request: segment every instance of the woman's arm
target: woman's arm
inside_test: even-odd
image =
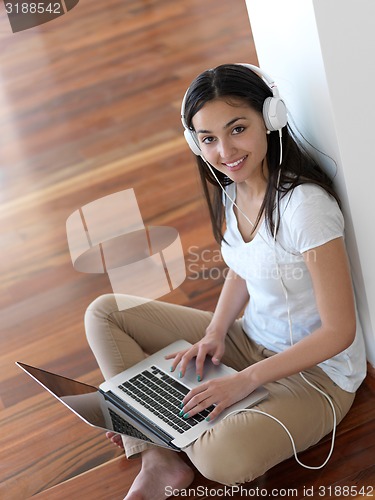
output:
[[[215,309],[215,311],[209,326],[206,330],[207,334],[214,334],[222,337],[226,336],[228,330],[237,318],[249,300],[249,295],[246,284],[246,281],[240,277],[231,269],[229,269]]]
[[[252,383],[259,385],[294,374],[316,365],[334,356],[349,347],[354,340],[356,328],[356,322],[354,300],[348,261],[343,238],[337,238],[303,255],[312,279],[317,306],[321,320],[321,326],[314,332],[283,352],[262,361],[249,369],[247,374]]]
[[[206,356],[208,355],[212,356],[212,360],[215,364],[219,363],[224,353],[225,347],[225,338],[228,330],[240,313],[249,299],[249,296],[245,281],[241,278],[231,269],[229,269],[214,313],[211,321],[202,340],[192,346],[190,349],[169,355],[167,359],[174,359],[171,367],[171,371],[175,370],[176,366],[180,363],[180,374],[182,377],[185,373],[187,365],[192,358],[196,357],[196,372],[198,380],[203,380],[203,367]]]
[[[353,294],[348,262],[343,239],[339,237],[305,254],[304,258],[312,279],[317,305],[321,320],[321,326],[305,338],[284,351],[259,362],[230,377],[225,377],[208,382],[192,390],[184,400],[184,412],[192,416],[203,409],[215,403],[216,407],[208,418],[213,419],[229,406],[240,400],[261,385],[298,373],[320,363],[346,349],[354,341],[356,324]]]

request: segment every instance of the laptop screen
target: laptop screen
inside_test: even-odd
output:
[[[15,363],[43,387],[85,422],[92,426],[130,436],[135,438],[169,448],[169,446],[157,437],[152,439],[143,432],[137,423],[132,420],[130,422],[128,417],[125,419],[123,414],[119,414],[118,407],[111,402],[97,388],[81,382],[77,381],[19,362]]]
[[[44,370],[27,365],[23,363],[15,363],[77,415],[90,424],[107,430],[109,426],[108,418],[106,419],[104,413],[106,406],[104,400],[104,396],[99,392],[97,388]]]

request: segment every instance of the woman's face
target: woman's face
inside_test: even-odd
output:
[[[261,177],[263,180],[267,172],[266,156],[267,150],[267,140],[266,129],[262,115],[240,99],[231,98],[229,99],[217,99],[207,102],[194,116],[192,122],[195,131],[204,157],[211,165],[237,183],[255,180]]]

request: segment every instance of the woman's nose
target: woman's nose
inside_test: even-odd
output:
[[[232,143],[229,139],[224,139],[219,141],[219,153],[221,157],[221,159],[226,160],[227,158],[227,160],[231,158],[235,149],[234,145]]]

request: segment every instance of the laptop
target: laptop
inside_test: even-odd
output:
[[[180,414],[182,400],[189,391],[199,384],[196,377],[194,359],[190,363],[183,378],[178,378],[178,371],[170,372],[171,361],[164,359],[166,355],[188,348],[192,345],[182,339],[168,346],[101,384],[99,388],[46,371],[20,362],[15,363],[80,418],[91,426],[129,436],[177,451],[186,447],[196,440],[201,434],[210,428],[232,411],[244,409],[253,406],[268,396],[267,389],[261,387],[242,400],[223,411],[213,422],[208,422],[204,419],[212,411],[212,407],[190,418],[184,419]],[[203,375],[204,381],[236,373],[233,369],[223,364],[215,365],[206,358]]]

